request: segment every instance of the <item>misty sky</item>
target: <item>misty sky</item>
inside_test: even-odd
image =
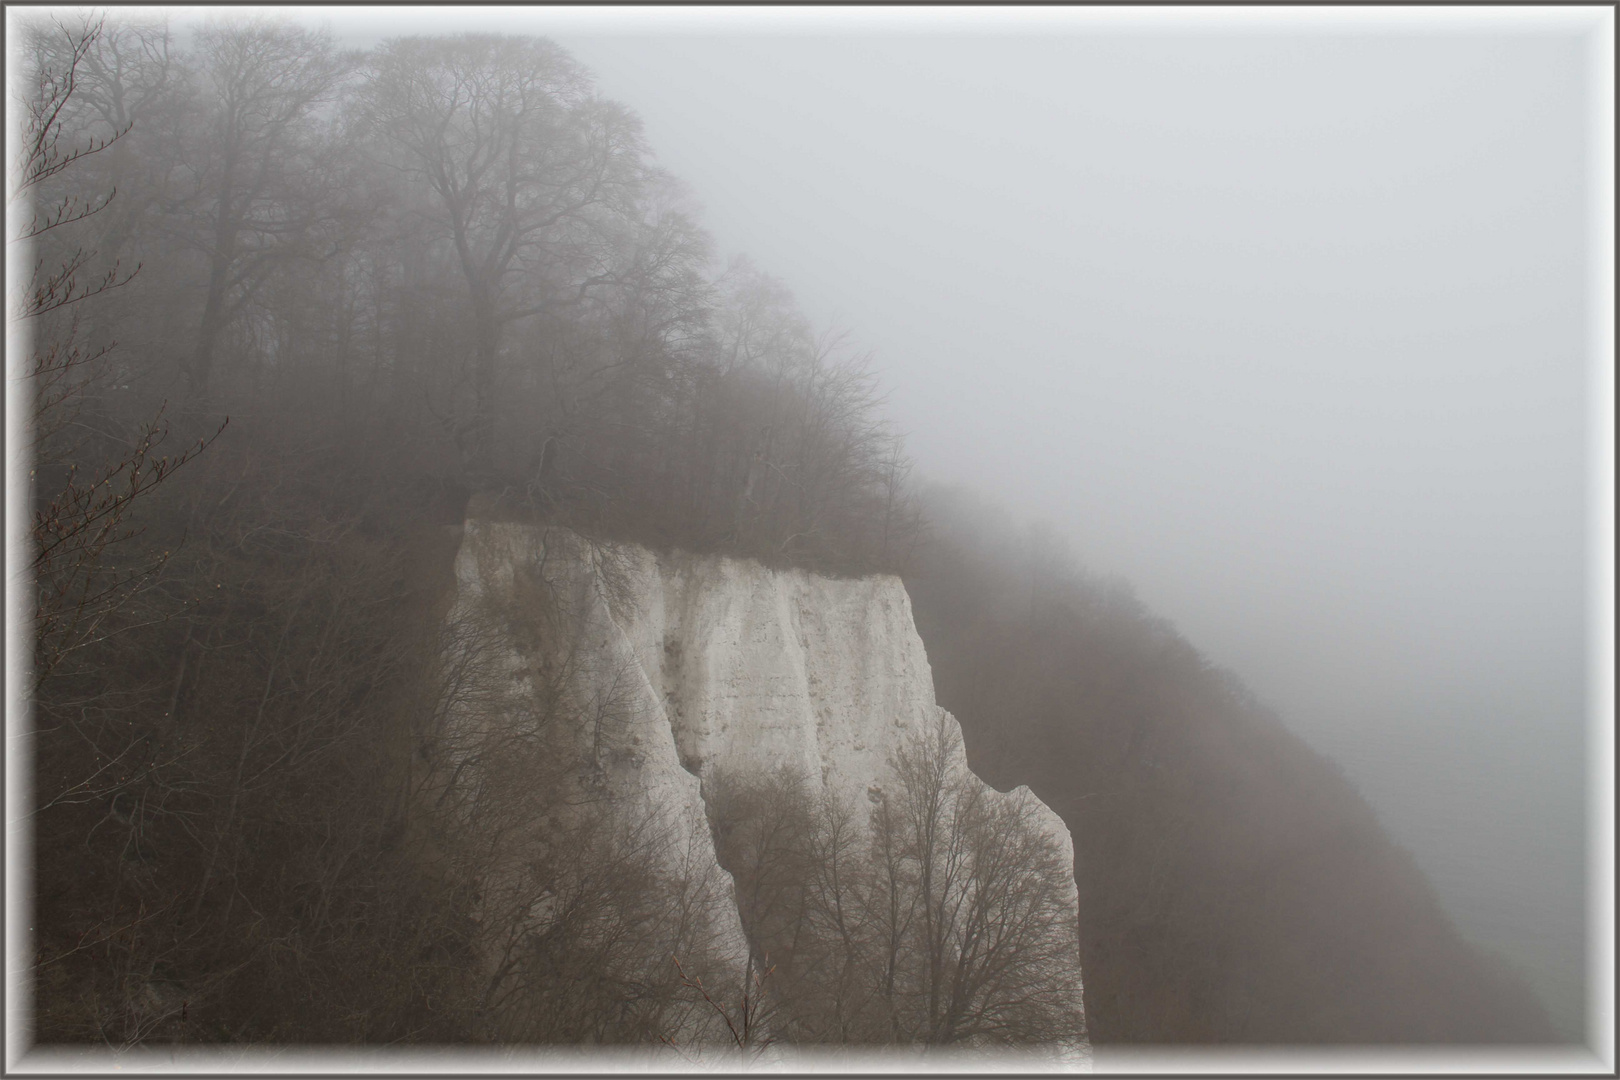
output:
[[[1121,575],[1207,655],[1233,669],[1295,728],[1341,763],[1429,870],[1466,931],[1521,963],[1566,1021],[1580,990],[1588,574],[1596,468],[1590,412],[1605,405],[1591,338],[1595,230],[1590,30],[1610,16],[1474,12],[1442,17],[1390,10],[1263,16],[1174,12],[773,12],[377,8],[315,12],[355,46],[393,34],[473,29],[551,35],[596,73],[602,91],[638,111],[660,162],[689,185],[722,256],[743,252],[788,284],[813,322],[845,328],[874,358],[922,474],[995,492],[1017,516],[1056,522],[1091,569]]]

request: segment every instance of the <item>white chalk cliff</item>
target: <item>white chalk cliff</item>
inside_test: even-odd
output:
[[[719,870],[703,803],[705,786],[717,777],[761,776],[783,765],[868,813],[870,791],[887,783],[890,757],[908,732],[950,718],[935,703],[930,669],[902,582],[892,574],[840,580],[798,570],[772,570],[750,560],[679,553],[666,555],[627,545],[592,545],[561,529],[468,519],[456,565],[458,610],[512,589],[523,574],[538,572],[568,593],[580,634],[579,670],[611,685],[624,720],[597,755],[602,768],[596,781],[621,799],[652,807],[689,843],[671,846],[668,858],[708,859],[726,886],[715,891],[713,914],[724,952],[743,965],[748,950],[725,871]],[[1052,810],[1035,803],[1040,826],[1061,846],[1065,867],[1073,865],[1068,829]],[[520,681],[533,662],[521,641],[512,640],[495,676]],[[1065,1058],[1071,1067],[1089,1062],[1089,1048],[1070,1045]],[[1023,789],[1004,794],[985,788],[990,799],[1035,799]],[[1080,1011],[1078,953],[1074,960],[1074,1009]],[[1072,913],[1076,894],[1072,875],[1064,884]],[[966,773],[965,759],[952,764]]]

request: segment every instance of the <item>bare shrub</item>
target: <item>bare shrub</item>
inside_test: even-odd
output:
[[[771,960],[774,1023],[782,1038],[798,1042],[985,1045],[1074,1042],[1083,1036],[1083,1013],[1079,1006],[1077,926],[1062,846],[1044,830],[1027,790],[998,796],[960,766],[961,746],[954,724],[941,712],[938,724],[912,736],[893,757],[887,789],[874,794],[869,836],[858,838],[855,812],[788,773],[724,785],[713,807],[724,864],[737,878],[739,905],[758,965]]]

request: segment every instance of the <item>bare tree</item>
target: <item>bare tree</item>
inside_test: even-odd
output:
[[[785,773],[748,781],[720,782],[715,807],[717,832],[726,867],[737,877],[739,905],[756,959],[773,957],[773,1019],[785,1039],[805,1042],[981,1045],[1074,1042],[1083,1034],[1075,902],[1062,846],[1042,825],[1040,809],[1026,790],[998,795],[966,770],[955,724],[942,712],[937,723],[912,735],[895,753],[884,789],[874,792],[869,845],[856,836],[854,810]]]
[[[353,60],[336,51],[327,35],[292,25],[262,20],[212,23],[199,32],[197,65],[207,111],[188,164],[192,191],[182,200],[183,212],[197,221],[194,237],[206,264],[204,295],[194,346],[182,365],[197,395],[208,394],[222,333],[258,292],[272,270],[290,258],[322,258],[319,236],[338,199],[329,153],[323,152],[315,131],[315,109],[334,93]]]
[[[181,156],[174,135],[184,123],[186,73],[166,20],[133,18],[122,12],[100,20],[100,32],[84,53],[76,73],[74,99],[63,122],[93,138],[117,137],[86,166],[100,189],[123,193],[98,220],[103,232],[97,244],[104,256],[120,257],[168,192],[166,180]],[[36,48],[52,56],[56,64],[66,60],[67,43],[55,35],[36,39]]]
[[[627,110],[594,96],[587,74],[557,45],[542,39],[470,35],[452,39],[401,38],[387,43],[374,55],[362,99],[364,111],[380,140],[382,152],[408,177],[432,191],[433,219],[451,245],[466,288],[473,341],[471,411],[453,427],[471,473],[486,476],[492,471],[497,359],[505,328],[514,321],[576,304],[594,288],[617,280],[602,252],[603,218],[628,211],[641,189],[643,148],[638,121]]]
[[[895,808],[882,823],[898,830],[900,859],[908,871],[891,879],[915,889],[909,968],[898,980],[897,997],[915,1040],[931,1043],[1055,1041],[1078,1038],[1083,1022],[1078,993],[1078,930],[1071,896],[1063,887],[1070,872],[1058,843],[1041,829],[1032,796],[1024,789],[998,797],[966,769],[959,730],[942,710],[936,722],[903,743],[892,764],[897,790],[883,799]]]
[[[59,242],[60,233],[104,212],[117,192],[85,196],[70,185],[74,172],[87,159],[108,150],[129,135],[131,120],[96,135],[68,123],[80,110],[84,69],[97,54],[105,30],[101,20],[71,26],[57,22],[35,32],[36,83],[27,111],[11,207],[31,206],[31,213],[12,239],[42,248],[50,240],[62,254],[54,266],[41,254],[16,317],[34,336],[27,390],[32,394],[28,439],[34,462],[33,556],[29,564],[36,586],[34,689],[72,652],[96,640],[109,619],[162,564],[162,556],[124,565],[117,557],[137,531],[131,515],[159,483],[207,444],[203,440],[173,457],[156,453],[167,432],[161,412],[139,423],[131,441],[119,446],[69,435],[93,386],[101,379],[114,342],[91,348],[79,342],[80,304],[129,283],[135,273],[116,264],[94,272],[95,252],[82,244]]]

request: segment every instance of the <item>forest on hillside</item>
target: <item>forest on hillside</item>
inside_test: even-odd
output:
[[[713,883],[657,876],[642,856],[662,839],[604,809],[534,864],[503,843],[572,798],[573,763],[518,735],[472,764],[448,723],[478,662],[478,628],[445,624],[456,532],[474,495],[489,514],[564,526],[585,537],[748,557],[836,574],[903,573],[944,705],[961,718],[973,767],[1001,788],[1028,782],[1074,832],[1089,1032],[1095,1042],[1536,1041],[1547,1026],[1527,992],[1460,942],[1409,859],[1391,845],[1348,784],[1120,589],[1099,586],[1050,547],[1009,541],[981,519],[994,513],[919,491],[867,359],[840,337],[816,332],[781,285],[742,258],[719,263],[680,185],[653,162],[634,112],[597,94],[588,72],[551,41],[509,36],[402,38],[359,53],[287,20],[212,21],[182,40],[166,24],[121,15],[37,21],[12,47],[24,88],[11,235],[31,250],[14,324],[25,332],[33,657],[28,672],[34,1036],[46,1044],[634,1042],[727,1038],[741,1015],[702,993],[725,986],[689,900]],[[806,1042],[1024,1041],[1072,1035],[1047,1008],[1040,960],[1063,936],[1029,937],[1036,993],[958,1016],[939,1011],[941,970],[867,962],[884,932],[895,956],[916,944],[894,925],[935,850],[894,823],[892,873],[858,873],[847,925],[826,920],[846,902],[821,871],[841,839],[838,808],[811,804],[778,787],[732,793],[737,823],[716,822],[724,862],[757,901],[742,914],[754,948],[774,954],[773,1023]],[[512,858],[532,891],[569,881],[573,902],[550,936],[517,932],[490,970],[482,871]],[[559,674],[531,720],[571,733],[593,718]],[[568,649],[568,611],[543,594],[522,627]],[[463,792],[476,781],[483,819],[464,810]]]
[[[29,69],[14,220],[34,255],[20,322],[29,333],[34,631],[30,674],[36,1038],[46,1043],[255,1042],[724,1043],[758,1007],[718,964],[700,910],[715,881],[657,871],[654,853],[674,840],[611,806],[568,816],[593,797],[574,737],[612,721],[612,704],[582,698],[569,650],[581,628],[543,574],[517,609],[449,619],[451,563],[466,510],[566,527],[583,536],[738,555],[848,575],[900,567],[921,533],[901,440],[884,420],[867,359],[810,327],[780,284],[741,259],[718,265],[677,184],[651,161],[634,114],[595,93],[588,73],[551,41],[497,36],[399,39],[362,55],[287,20],[212,21],[182,42],[167,25],[120,17],[39,21],[19,47]],[[1068,1030],[1034,999],[1016,1006],[977,974],[973,1001],[945,1009],[941,966],[839,967],[865,1015],[851,1027],[853,1000],[818,985],[805,940],[767,966],[796,1007],[773,1006],[774,1027],[795,1040],[907,1042],[1055,1038]],[[494,627],[544,640],[555,664],[506,726],[473,746],[455,720],[476,702]],[[909,883],[934,856],[894,834],[888,877],[845,852],[840,956],[921,899]],[[792,830],[794,855],[826,840],[808,817]],[[795,920],[814,921],[815,887],[792,887]],[[545,857],[525,841],[542,820],[555,825]],[[906,919],[887,930],[893,948],[914,949]],[[540,932],[528,912],[570,898]]]
[[[939,490],[924,499],[933,537],[905,578],[942,704],[961,720],[971,767],[999,788],[1025,784],[1063,817],[1074,839],[1088,1023],[1098,1044],[1531,1044],[1558,1040],[1543,1007],[1520,974],[1463,939],[1411,854],[1390,839],[1371,808],[1338,767],[1312,750],[1229,673],[1209,663],[1169,623],[1146,610],[1125,582],[1088,573],[1055,533],[1013,530],[991,504],[959,491]]]

